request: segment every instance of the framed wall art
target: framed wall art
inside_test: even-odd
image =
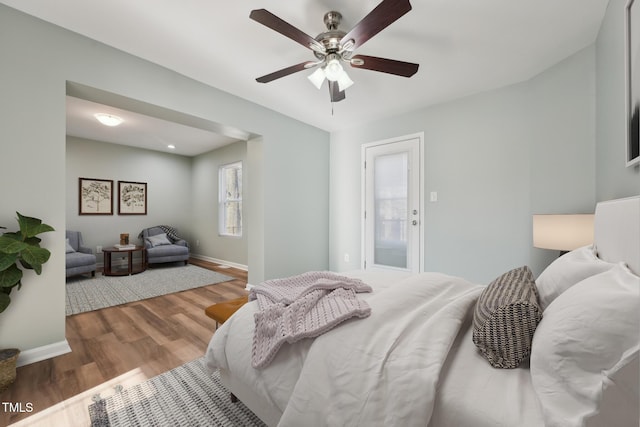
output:
[[[626,165],[631,166],[640,163],[640,1],[629,0],[627,4],[625,12],[626,42],[626,66],[627,130]]]
[[[92,178],[79,178],[79,215],[113,215],[113,180],[98,179]]]
[[[147,183],[140,182],[118,181],[118,215],[147,215]]]

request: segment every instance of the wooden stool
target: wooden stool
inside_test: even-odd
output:
[[[241,307],[248,302],[248,296],[237,298],[237,299],[226,301],[209,306],[205,310],[205,314],[216,321],[216,329],[221,324],[222,324],[229,318]]]

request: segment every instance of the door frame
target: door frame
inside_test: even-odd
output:
[[[361,252],[360,269],[365,270],[366,254],[366,225],[365,221],[366,203],[366,171],[365,167],[366,157],[366,150],[372,147],[400,142],[412,139],[418,139],[419,143],[418,151],[419,161],[419,177],[418,188],[419,199],[418,203],[420,211],[418,217],[419,251],[419,263],[418,272],[424,272],[424,234],[425,196],[425,169],[424,164],[425,160],[424,143],[424,132],[417,132],[419,133],[410,134],[362,144],[361,147],[361,208],[360,212],[361,234]],[[389,269],[394,269],[390,266]]]

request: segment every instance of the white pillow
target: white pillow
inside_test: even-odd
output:
[[[591,425],[593,418],[598,416],[604,398],[603,392],[617,383],[618,389],[626,387],[624,394],[628,396],[628,403],[616,402],[625,408],[617,414],[616,418],[637,416],[638,390],[637,377],[630,384],[622,384],[619,373],[623,370],[627,372],[630,364],[637,364],[640,344],[640,279],[620,262],[608,271],[588,278],[567,290],[550,304],[534,334],[530,364],[532,383],[540,401],[547,427],[560,426],[565,427]],[[619,425],[606,420],[600,420],[601,425]]]
[[[66,253],[71,253],[75,252],[74,248],[70,245],[69,239],[67,237],[66,242]]]
[[[540,305],[543,311],[547,308],[552,301],[569,288],[579,282],[589,277],[606,271],[612,268],[615,264],[606,262],[598,258],[592,246],[586,246],[570,252],[558,258],[544,270],[536,280],[536,284],[540,300]]]
[[[167,237],[166,233],[162,233],[164,234],[159,234],[152,236],[147,237],[147,239],[153,248],[154,247],[164,245],[171,245],[172,243]]]

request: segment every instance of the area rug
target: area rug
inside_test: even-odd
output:
[[[127,276],[103,276],[97,272],[95,278],[71,277],[67,279],[66,288],[66,316],[118,305],[195,288],[227,281],[234,278],[219,273],[189,264],[185,265],[165,267],[155,267],[138,274]]]
[[[88,407],[92,427],[169,426],[187,427],[196,426],[265,426],[241,401],[231,402],[229,393],[221,383],[218,372],[210,374],[204,365],[204,359],[200,358],[151,379],[143,383],[117,392],[113,395],[103,399],[97,398],[95,402]]]

